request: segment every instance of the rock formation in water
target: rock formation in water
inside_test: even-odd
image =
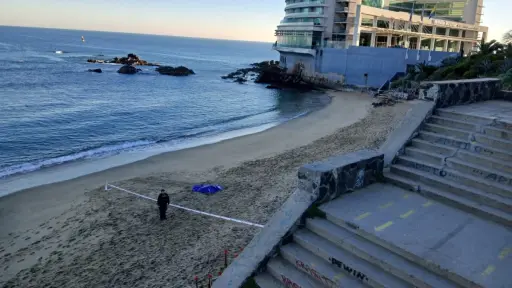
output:
[[[141,59],[136,55],[132,53],[131,53],[124,57],[116,57],[110,60],[96,59],[88,59],[87,62],[90,63],[110,63],[128,65],[152,66],[161,66],[157,63],[151,63]]]
[[[158,72],[163,75],[178,76],[187,76],[195,74],[196,73],[192,70],[186,67],[182,66],[175,67],[169,66],[161,66],[155,69]]]
[[[141,70],[134,67],[135,66],[127,65],[123,65],[117,72],[121,74],[135,74]]]
[[[102,73],[102,70],[100,69],[88,69],[88,72]]]
[[[222,77],[222,79],[234,79],[234,82],[242,83],[248,80],[250,74],[255,74],[254,82],[258,83],[271,84],[266,88],[270,89],[293,88],[303,90],[309,90],[314,89],[314,85],[305,81],[303,75],[303,68],[302,66],[295,69],[290,73],[286,73],[286,69],[280,67],[278,61],[265,61],[251,64],[251,67],[247,68],[243,68]]]

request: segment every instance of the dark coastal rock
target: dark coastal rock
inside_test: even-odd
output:
[[[158,72],[163,75],[178,76],[187,76],[195,74],[196,73],[192,70],[186,67],[182,66],[175,67],[169,66],[161,66],[155,69]]]
[[[297,89],[302,91],[306,91],[314,89],[314,85],[304,80],[302,70],[298,70],[291,74],[287,73],[285,69],[280,67],[278,61],[265,61],[257,63],[252,63],[250,68],[243,68],[229,74],[221,77],[223,79],[234,79],[234,82],[241,83],[245,82],[248,78],[252,80],[256,83],[267,84],[271,84],[266,88],[271,89],[279,89],[288,88]]]
[[[89,69],[88,72],[102,73],[102,70],[100,69]]]
[[[234,82],[241,84],[245,83],[246,81],[247,83],[247,79],[246,79],[242,77],[239,77],[235,79]]]
[[[92,63],[110,63],[128,65],[152,66],[161,66],[157,63],[151,63],[141,59],[136,55],[132,53],[131,53],[124,57],[114,57],[114,58],[110,60],[94,59],[88,59],[87,62]]]
[[[121,67],[117,72],[121,74],[135,74],[141,69],[138,69],[130,65],[125,65]]]

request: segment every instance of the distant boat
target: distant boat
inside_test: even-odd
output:
[[[57,54],[63,54],[64,52],[65,51],[58,50],[54,52]]]
[[[83,35],[81,38],[82,42],[85,42],[85,39]]]

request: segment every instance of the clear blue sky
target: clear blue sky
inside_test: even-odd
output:
[[[124,32],[215,38],[274,42],[274,30],[284,14],[285,0],[138,0],[0,0],[0,25],[24,26]],[[489,26],[490,30],[489,40],[494,39],[500,40],[503,33],[512,28],[512,20],[510,14],[512,10],[512,0],[484,0],[484,25]]]

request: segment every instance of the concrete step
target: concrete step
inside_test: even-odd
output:
[[[484,144],[489,147],[506,151],[512,151],[512,141],[494,137],[485,134],[475,133],[473,136],[476,142]]]
[[[374,226],[375,221],[371,221],[363,225],[363,222],[357,224],[351,221],[353,219],[348,220],[337,214],[343,214],[343,212],[339,213],[334,212],[332,209],[344,209],[340,207],[334,208],[333,204],[331,209],[325,209],[320,205],[320,209],[326,213],[326,219],[331,222],[375,244],[380,246],[389,251],[388,255],[393,253],[406,259],[416,265],[420,266],[429,271],[447,280],[464,287],[484,287],[465,277],[451,269],[445,268],[451,264],[445,260],[441,263],[423,256],[426,252],[428,248],[424,247],[420,247],[416,244],[422,243],[420,239],[416,238],[418,231],[410,231],[402,229],[410,229],[407,224],[404,228],[404,221],[393,225],[393,221],[386,222],[391,225],[390,229],[386,229],[381,233],[377,226]],[[410,243],[411,247],[407,248],[403,238],[404,236],[415,237],[406,239],[415,239],[414,243]],[[427,222],[436,221],[432,218],[426,218]],[[420,229],[425,231],[419,234],[428,233],[429,229]],[[444,223],[438,223],[439,227],[445,225]],[[415,247],[418,251],[411,251]],[[443,218],[441,213],[438,218]],[[431,285],[436,288],[441,286]],[[346,238],[341,241],[349,241]],[[433,234],[435,230],[429,232]],[[414,232],[413,236],[410,232]]]
[[[487,193],[509,198],[512,204],[512,186],[508,184],[509,178],[504,173],[496,174],[481,169],[477,167],[465,166],[462,161],[453,160],[446,166],[433,164],[407,156],[402,155],[398,157],[396,163],[435,175],[455,182],[467,186],[476,188]],[[475,177],[472,173],[484,175],[485,177],[480,176]],[[471,171],[471,174],[465,172],[467,170]],[[455,167],[459,169],[453,169],[452,167]],[[490,179],[485,179],[490,177]]]
[[[304,273],[300,271],[287,261],[280,257],[273,257],[267,264],[267,272],[284,284],[283,286],[288,287],[313,288],[324,288],[328,286],[326,286],[318,282]]]
[[[267,272],[263,272],[255,276],[254,279],[257,285],[261,288],[285,288],[285,286],[279,281],[277,279]]]
[[[281,257],[296,266],[295,267],[315,280],[324,287],[366,287],[360,279],[353,277],[346,277],[346,272],[338,268],[295,243],[290,243],[281,247],[280,248]]]
[[[463,160],[458,158],[446,158],[445,162],[447,167],[456,171],[477,177],[478,177],[487,181],[495,183],[506,189],[510,192],[508,194],[499,194],[506,197],[512,197],[512,175],[502,170],[497,170],[480,165],[476,165]]]
[[[471,136],[472,131],[463,130],[435,124],[425,123],[422,127],[422,131],[432,132],[433,133],[440,134],[464,140],[466,141],[470,139],[470,134]]]
[[[438,116],[432,115],[427,121],[430,123],[447,127],[464,130],[469,131],[477,131],[478,127],[478,125],[471,123],[466,122],[464,121],[460,121],[450,118],[446,118]]]
[[[436,109],[435,114],[440,117],[452,119],[457,121],[480,125],[484,125],[499,129],[507,130],[512,132],[512,123],[509,122],[511,121],[494,117],[487,117],[474,115],[458,112],[452,111],[448,111],[449,109],[444,108],[442,109]]]
[[[439,144],[443,145],[457,148],[462,149],[466,149],[466,150],[470,148],[469,141],[460,139],[453,137],[441,134],[421,130],[418,134],[419,139],[430,142],[434,144]]]
[[[326,239],[306,229],[301,229],[294,234],[294,241],[299,245],[336,267],[345,273],[345,276],[355,279],[370,287],[381,288],[385,287],[390,288],[406,288],[411,286],[402,280],[395,277],[374,265],[338,247],[333,243]]]
[[[433,153],[445,156],[449,156],[454,154],[457,149],[454,147],[449,146],[441,144],[437,144],[432,142],[426,141],[418,138],[414,138],[411,142],[411,146],[409,147],[412,147]]]
[[[412,262],[354,233],[327,220],[318,218],[307,219],[306,226],[310,231],[334,244],[335,246],[340,248],[365,261],[360,263],[358,267],[366,266],[363,263],[370,263],[376,267],[376,269],[380,269],[408,283],[408,287],[429,288],[440,288],[457,287],[455,284],[427,270],[423,267]],[[372,279],[379,279],[376,273],[372,273],[368,272],[367,276]],[[323,243],[319,249],[332,246]],[[397,283],[395,287],[402,287]],[[329,250],[334,248],[325,248]]]
[[[457,158],[470,163],[480,166],[490,168],[490,169],[502,171],[507,173],[512,174],[512,162],[503,161],[490,157],[479,154],[465,150],[459,150],[456,154]]]
[[[463,113],[451,111],[449,111],[446,109],[440,108],[442,109],[436,109],[435,111],[435,115],[438,116],[445,118],[452,119],[457,121],[475,124],[480,125],[489,125],[493,124],[493,119],[491,119],[487,117],[485,117]]]
[[[472,143],[457,138],[429,132],[424,131],[420,131],[418,135],[419,139],[425,142],[429,142],[436,145],[440,145],[457,148],[496,159],[502,161],[512,161],[512,154],[511,150],[506,150],[490,147],[484,144],[474,142]],[[412,143],[415,144],[414,139],[413,139]]]
[[[417,159],[436,165],[442,165],[443,161],[443,159],[447,156],[437,153],[432,153],[426,150],[421,149],[413,147],[406,147],[405,150],[405,155],[410,157],[413,158]]]
[[[502,139],[510,141],[512,141],[512,131],[504,129],[497,128],[488,126],[485,126],[481,129],[483,129],[483,134]]]
[[[431,172],[427,172],[406,166],[398,164],[392,166],[390,171],[400,176],[419,182],[418,185],[425,184],[446,192],[452,193],[460,196],[465,197],[484,205],[496,208],[508,213],[512,213],[512,199],[489,193],[479,190],[473,187],[460,184],[458,182],[435,175]],[[447,172],[446,176],[451,173],[454,174],[455,172],[451,171]]]
[[[503,211],[489,206],[484,205],[478,202],[456,194],[446,192],[425,184],[420,184],[416,181],[405,178],[393,173],[384,173],[384,177],[387,182],[391,183],[407,190],[414,191],[420,194],[440,202],[473,214],[484,219],[508,226],[508,227],[512,227],[512,214]]]

